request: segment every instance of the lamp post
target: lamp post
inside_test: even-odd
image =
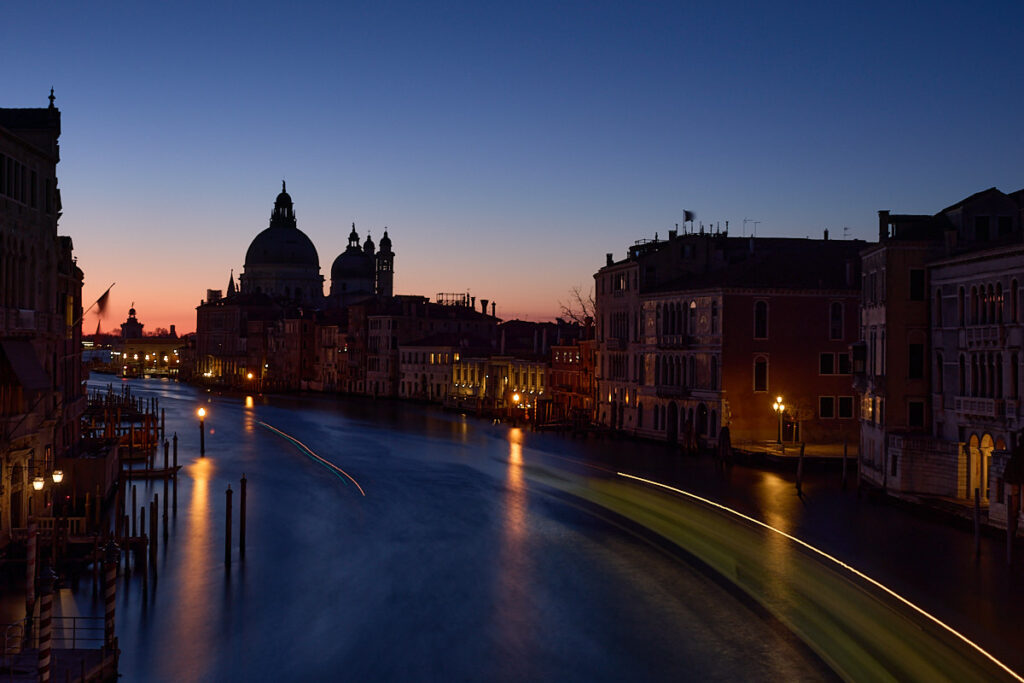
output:
[[[782,428],[783,416],[785,408],[782,396],[778,396],[772,407],[774,411],[778,414],[778,426],[777,443],[782,444]]]
[[[513,405],[513,415],[512,413],[513,420],[513,424],[517,423],[518,416],[517,412],[521,398],[519,393],[515,392],[512,397]]]
[[[205,417],[206,413],[205,408],[200,407],[197,412],[199,419],[200,441],[200,453],[201,457],[205,455]]]

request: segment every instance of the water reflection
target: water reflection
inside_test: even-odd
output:
[[[514,428],[508,431],[509,448],[505,484],[505,492],[502,498],[501,539],[498,568],[498,589],[495,616],[502,642],[508,647],[507,653],[520,655],[524,652],[531,630],[532,617],[529,573],[530,565],[527,544],[527,493],[523,477],[522,429]]]
[[[196,671],[212,671],[210,659],[213,655],[208,644],[214,640],[209,630],[212,620],[210,616],[213,593],[210,577],[212,550],[212,512],[209,497],[210,482],[216,472],[213,462],[210,458],[199,458],[182,469],[191,480],[192,488],[188,509],[187,532],[188,543],[182,543],[175,550],[183,555],[176,584],[180,598],[177,609],[170,615],[173,636],[170,642],[189,643],[189,657]]]

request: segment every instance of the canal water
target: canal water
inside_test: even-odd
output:
[[[532,481],[531,466],[556,462],[547,437],[420,405],[363,399],[219,396],[166,380],[128,381],[137,396],[157,396],[166,412],[168,435],[178,432],[181,470],[169,541],[160,545],[156,580],[127,573],[118,584],[117,625],[124,681],[511,680],[820,680],[832,677],[819,660],[776,621],[676,553],[620,521]],[[61,591],[57,611],[66,615],[102,615],[102,602],[87,577]],[[244,473],[248,482],[246,557],[238,557],[238,484]],[[235,490],[232,562],[225,563],[225,490]],[[197,407],[206,407],[206,457],[199,457]],[[163,491],[161,483],[138,482],[139,505]],[[577,467],[570,457],[563,462],[566,473]],[[635,446],[649,455],[662,446]]]

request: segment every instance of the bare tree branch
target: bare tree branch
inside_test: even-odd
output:
[[[593,288],[590,289],[588,293],[584,295],[580,286],[575,286],[570,289],[570,298],[568,302],[559,301],[561,316],[565,319],[583,326],[593,323],[595,311],[595,302]]]

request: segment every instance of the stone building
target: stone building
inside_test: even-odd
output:
[[[860,241],[822,239],[736,238],[724,233],[679,234],[670,230],[668,240],[637,241],[621,262],[608,256],[606,266],[596,273],[597,421],[609,427],[671,442],[715,444],[722,427],[729,426],[732,442],[856,443],[857,427],[853,393],[849,388],[850,363],[847,348],[856,335]],[[781,424],[771,406],[780,395],[786,407]]]
[[[864,251],[862,333],[856,386],[862,397],[862,474],[867,480],[894,493],[920,494],[973,500],[975,489],[994,522],[1006,521],[1006,499],[1002,476],[1016,432],[1024,426],[1020,406],[1022,354],[1021,285],[1024,280],[1023,190],[1007,195],[993,188],[968,197],[933,215],[897,215],[879,211],[880,244]]]
[[[84,275],[75,262],[71,238],[56,234],[62,209],[57,179],[61,118],[51,93],[48,108],[0,109],[0,548],[8,543],[12,529],[24,527],[28,516],[44,511],[52,495],[52,482],[38,493],[32,487],[34,478],[46,483],[61,460],[76,455],[80,437],[80,419],[86,404],[81,356],[81,293]]]

